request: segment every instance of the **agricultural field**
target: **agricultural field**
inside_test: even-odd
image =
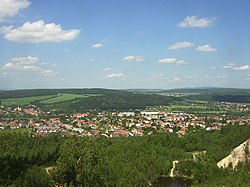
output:
[[[37,96],[31,97],[14,98],[2,99],[0,100],[2,105],[10,106],[11,105],[18,105],[20,106],[32,104],[32,102],[37,101],[41,101],[38,103],[47,104],[62,102],[70,100],[73,100],[77,98],[86,98],[92,96],[96,96],[99,94],[82,94],[84,95],[78,94],[72,94],[64,93],[60,93],[57,95]]]
[[[6,106],[15,105],[26,105],[30,104],[35,101],[50,99],[51,98],[55,96],[50,95],[48,96],[38,96],[30,97],[14,98],[2,99],[0,100],[2,105],[8,105]]]
[[[97,96],[97,94],[86,94],[82,95],[78,94],[74,94],[62,93],[63,94],[58,94],[58,96],[57,97],[53,97],[40,101],[40,103],[47,104],[62,102],[75,99],[78,98],[85,98],[93,96]]]
[[[223,114],[227,111],[225,110],[219,109],[216,107],[210,104],[211,105],[207,105],[206,102],[193,102],[193,104],[191,103],[188,105],[184,102],[179,102],[179,104],[178,105],[174,104],[172,104],[168,106],[157,106],[153,107],[154,109],[154,111],[163,111],[181,113],[179,112],[190,113],[194,113],[205,114],[203,113],[210,114]],[[152,106],[150,109],[149,107],[149,111],[152,110]],[[188,101],[190,102],[192,101]]]

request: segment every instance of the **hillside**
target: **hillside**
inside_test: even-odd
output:
[[[21,90],[5,91],[0,94],[0,101],[5,105],[27,105],[32,104],[36,105],[45,110],[53,109],[68,112],[79,112],[91,110],[109,110],[107,111],[116,110],[127,110],[144,109],[149,106],[153,106],[168,105],[174,101],[181,101],[182,99],[178,97],[158,95],[156,94],[151,94],[133,93],[128,91],[118,90],[100,89],[94,88],[92,89],[47,89],[25,90]]]
[[[209,101],[229,102],[247,103],[250,103],[250,93],[230,93],[225,92],[221,93],[207,93],[203,94],[189,95],[181,97],[184,99],[194,100]]]
[[[118,94],[123,93],[128,93],[125,91],[120,90],[116,90],[97,88],[86,88],[84,89],[33,89],[19,90],[15,90],[1,91],[0,94],[0,99],[15,98],[30,97],[37,96],[41,96],[56,95],[60,93],[77,94],[114,94],[114,93]]]
[[[49,109],[51,108],[63,111],[70,112],[79,112],[93,110],[101,111],[104,110],[111,111],[115,110],[120,111],[133,110],[140,109],[144,109],[149,106],[153,106],[168,105],[171,103],[169,102],[177,101],[181,101],[182,99],[177,97],[167,96],[162,96],[154,94],[138,94],[126,92],[127,93],[122,93],[108,94],[89,97],[84,98],[80,99],[77,98],[72,101],[68,101],[57,103],[52,103],[50,104],[48,103],[45,105],[41,103],[35,103],[39,106],[45,109]]]
[[[191,93],[202,94],[221,93],[231,93],[231,94],[235,93],[239,94],[240,93],[250,93],[250,89],[246,89],[232,88],[215,88],[212,87],[208,88],[183,88],[177,89],[165,90],[161,92],[170,93]]]

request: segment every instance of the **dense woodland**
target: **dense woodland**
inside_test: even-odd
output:
[[[16,90],[0,91],[0,99],[14,98],[31,97],[35,96],[39,96],[56,95],[60,93],[79,94],[104,94],[102,95],[114,94],[127,93],[126,91],[120,90],[101,89],[99,88],[91,88],[89,89],[42,89],[20,90]]]
[[[52,186],[56,184],[67,184],[67,186],[146,186],[150,183],[154,183],[160,175],[169,174],[173,160],[182,160],[177,169],[182,174],[193,178],[193,185],[198,186],[249,186],[250,182],[249,167],[249,163],[243,164],[238,168],[237,172],[228,169],[224,170],[220,169],[216,166],[216,162],[228,155],[232,149],[250,137],[250,126],[228,126],[219,131],[211,131],[199,130],[198,132],[179,137],[175,134],[167,133],[156,134],[148,136],[110,139],[106,138],[96,138],[72,136],[70,137],[62,137],[56,134],[43,137],[32,137],[29,132],[22,131],[12,131],[8,130],[0,131],[0,186]],[[192,151],[206,151],[206,154],[197,162],[192,161]],[[52,169],[46,172],[45,168],[52,166]]]
[[[41,108],[45,109],[44,110],[53,108],[54,109],[60,110],[64,112],[70,112],[68,113],[93,110],[102,111],[114,111],[112,110],[121,111],[141,109],[145,109],[147,106],[151,106],[168,105],[174,101],[181,101],[182,99],[180,98],[168,96],[162,96],[154,94],[135,94],[131,93],[127,93],[111,94],[105,95],[88,97],[83,99],[75,99],[72,101],[64,101],[62,105],[62,103],[43,104],[36,102],[38,103],[34,103]]]
[[[225,102],[229,102],[246,103],[250,103],[250,93],[216,93],[204,93],[206,94],[202,94],[190,95],[182,97],[184,99],[196,100],[207,101],[212,101]]]

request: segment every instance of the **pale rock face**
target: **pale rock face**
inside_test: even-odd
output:
[[[231,151],[230,155],[229,155],[217,163],[217,166],[220,168],[224,168],[222,169],[229,167],[227,166],[232,166],[233,170],[239,163],[242,163],[246,161],[246,160],[250,160],[250,139],[248,139],[248,140],[244,142],[237,147]]]

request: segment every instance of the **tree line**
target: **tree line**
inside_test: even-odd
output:
[[[250,132],[250,126],[230,126],[223,127],[221,131],[210,131],[200,130],[195,133],[189,134],[182,137],[171,133],[162,133],[145,136],[137,137],[103,138],[71,136],[66,138],[59,135],[51,135],[44,137],[33,137],[28,133],[24,132],[0,131],[0,186],[53,186],[56,184],[70,186],[146,186],[155,182],[159,176],[169,174],[172,167],[172,160],[178,160],[182,161],[177,166],[177,171],[181,174],[193,178],[193,185],[202,185],[207,186],[217,184],[228,186],[235,184],[249,185],[249,168],[249,163],[243,164],[239,166],[237,172],[219,169],[216,165],[217,162],[229,154],[232,149],[249,138]],[[206,154],[197,161],[193,161],[191,153],[195,151],[206,151]],[[45,167],[51,167],[49,173],[46,173]],[[228,175],[235,178],[232,180]]]

